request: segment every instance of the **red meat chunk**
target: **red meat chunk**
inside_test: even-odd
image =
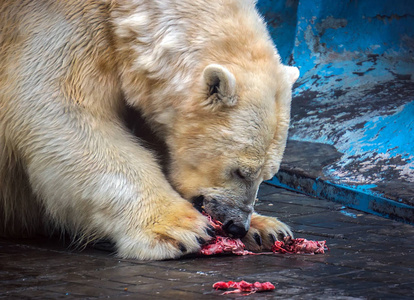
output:
[[[212,255],[224,253],[232,253],[238,255],[244,255],[255,254],[255,253],[245,250],[245,246],[240,239],[233,239],[228,237],[218,236],[212,242],[202,247],[201,254],[208,255]]]
[[[221,290],[225,290],[231,288],[235,289],[234,290],[225,292],[221,295],[231,294],[232,293],[237,293],[248,292],[248,294],[244,294],[244,295],[248,295],[257,292],[268,291],[273,290],[276,288],[275,287],[272,283],[268,282],[261,283],[259,282],[251,283],[241,280],[243,281],[237,282],[232,281],[224,282],[225,281],[216,282],[213,286],[216,290],[221,289]]]
[[[216,220],[205,214],[209,220],[210,224],[214,229],[217,237],[202,247],[200,253],[204,255],[212,255],[226,253],[232,253],[238,255],[251,255],[266,254],[264,253],[254,253],[245,249],[245,246],[240,239],[234,239],[226,236],[226,234],[222,228],[223,224]],[[276,241],[271,250],[275,253],[307,254],[324,254],[328,248],[326,245],[326,241],[312,241],[301,238],[294,239],[289,236],[286,236],[283,241]]]
[[[326,241],[311,241],[301,238],[294,239],[289,236],[284,238],[284,241],[276,241],[272,247],[272,251],[276,253],[281,253],[302,254],[324,254],[328,248],[326,245]]]
[[[212,255],[224,253],[232,253],[238,255],[244,255],[253,254],[255,253],[245,250],[245,246],[243,242],[239,239],[234,239],[226,236],[226,234],[223,229],[223,224],[219,221],[215,220],[209,215],[205,214],[209,221],[211,226],[214,228],[216,234],[216,238],[209,243],[203,246],[200,253],[204,255]]]

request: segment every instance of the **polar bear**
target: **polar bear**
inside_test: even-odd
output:
[[[194,206],[202,206],[207,213],[222,222],[229,235],[242,238],[250,250],[269,249],[273,239],[291,233],[288,226],[274,218],[257,215],[253,208],[260,182],[273,176],[278,170],[285,146],[290,114],[291,88],[299,75],[298,68],[283,65],[252,0],[209,1],[205,0],[91,0],[77,1],[55,0],[38,1],[26,0],[3,0],[0,5],[0,213],[4,221],[0,225],[2,235],[32,234],[41,230],[61,230],[72,234],[84,242],[105,238],[114,242],[119,256],[140,259],[167,259],[198,251],[201,244],[211,238],[211,232],[206,219]],[[126,105],[135,108],[167,148],[169,162],[164,171],[156,155],[126,127],[123,117]]]

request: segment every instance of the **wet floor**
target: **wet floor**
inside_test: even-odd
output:
[[[327,241],[330,250],[325,255],[283,255],[195,257],[176,260],[143,262],[116,258],[108,252],[90,248],[81,251],[67,248],[62,242],[40,238],[31,240],[10,240],[0,239],[0,299],[95,299],[102,298],[125,299],[228,299],[241,298],[238,294],[222,296],[211,287],[214,282],[223,280],[270,281],[277,287],[274,291],[253,294],[242,298],[248,299],[414,299],[414,226],[385,219],[342,207],[338,204],[301,195],[264,184],[261,188],[256,210],[264,214],[276,216],[290,225],[297,237]]]

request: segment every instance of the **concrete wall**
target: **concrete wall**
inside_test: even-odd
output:
[[[359,0],[339,1],[317,0],[292,0],[278,1],[260,0],[257,5],[265,18],[272,36],[285,63],[298,66],[301,71],[301,77],[295,87],[292,108],[292,120],[289,139],[300,142],[320,143],[331,146],[340,153],[337,159],[324,165],[317,179],[332,185],[353,191],[372,198],[395,201],[394,205],[408,205],[409,213],[402,219],[414,223],[413,207],[414,199],[414,2],[407,0]],[[281,183],[320,197],[316,190],[306,190],[296,182],[279,176],[275,181],[286,180]],[[291,163],[285,165],[286,170],[293,167]],[[288,147],[286,155],[290,156]]]

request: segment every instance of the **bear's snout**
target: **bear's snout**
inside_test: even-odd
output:
[[[234,195],[230,196],[228,192],[225,195],[216,193],[217,194],[202,195],[196,196],[191,199],[195,208],[201,212],[205,212],[215,219],[223,223],[223,230],[230,236],[234,238],[241,238],[246,235],[250,227],[250,220],[253,210],[253,206],[247,206],[242,203],[244,203],[243,198]]]
[[[248,228],[246,229],[244,225],[234,223],[231,219],[230,221],[229,221],[223,226],[223,230],[232,237],[235,238],[242,238],[247,234],[248,230]]]

